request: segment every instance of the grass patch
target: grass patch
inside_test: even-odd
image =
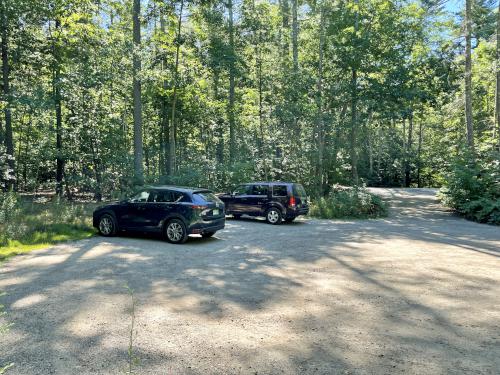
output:
[[[20,254],[40,249],[62,242],[72,240],[78,240],[88,238],[94,235],[95,231],[91,228],[78,228],[63,224],[55,224],[45,231],[34,231],[26,238],[19,240],[7,240],[7,244],[4,246],[0,246],[0,261],[3,261],[10,257]]]
[[[364,219],[384,217],[388,215],[388,204],[380,197],[367,191],[365,188],[357,187],[352,188],[348,187],[335,186],[328,196],[324,197],[312,202],[310,212],[310,216],[325,219]]]
[[[97,204],[91,203],[76,203],[64,201],[35,201],[31,199],[23,199],[11,193],[7,194],[0,194],[0,262],[15,255],[46,247],[69,240],[77,240],[91,237],[96,232],[92,226],[92,212]]]

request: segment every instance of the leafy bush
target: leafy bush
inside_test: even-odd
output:
[[[344,218],[374,218],[386,216],[388,211],[387,204],[378,196],[369,192],[364,188],[359,187],[349,188],[335,186],[328,196],[313,202],[311,206],[310,216],[327,219]]]
[[[474,160],[469,155],[465,155],[458,158],[453,162],[452,167],[446,178],[446,185],[440,190],[440,198],[444,204],[452,208],[469,219],[485,223],[500,225],[500,159],[498,155],[490,154]]]

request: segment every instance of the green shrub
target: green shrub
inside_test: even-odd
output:
[[[336,186],[332,190],[328,196],[312,202],[310,213],[311,216],[325,219],[346,218],[374,218],[386,216],[388,211],[387,204],[378,196],[369,192],[364,188],[359,187],[351,188],[344,188]]]
[[[446,181],[445,185],[440,192],[440,197],[443,203],[469,219],[485,223],[500,225],[500,163],[498,155],[492,154],[479,156],[473,159],[467,154],[455,159],[449,172],[446,176]]]

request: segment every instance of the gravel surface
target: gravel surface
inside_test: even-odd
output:
[[[303,219],[292,224],[272,226],[256,219],[228,220],[226,228],[211,239],[191,238],[185,245],[171,245],[158,239],[136,236],[90,239],[62,245],[13,258],[0,267],[0,289],[8,294],[1,298],[8,314],[2,319],[14,324],[0,339],[0,363],[15,363],[6,374],[124,374],[127,368],[132,303],[126,285],[133,289],[136,300],[133,355],[137,360],[133,372],[139,374],[450,374],[500,374],[500,228],[473,223],[457,217],[440,207],[431,189],[375,189],[392,200],[393,208],[388,219],[353,221]]]

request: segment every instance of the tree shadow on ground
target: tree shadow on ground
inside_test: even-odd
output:
[[[488,373],[500,365],[500,352],[490,347],[500,330],[493,317],[498,296],[498,272],[492,273],[499,254],[500,234],[494,228],[455,219],[445,212],[428,208],[435,200],[403,197],[401,207],[390,217],[383,220],[353,221],[310,220],[290,225],[272,226],[253,219],[228,220],[226,230],[209,239],[193,238],[181,246],[169,244],[154,236],[137,234],[107,239],[95,238],[61,246],[17,259],[6,264],[0,276],[0,288],[9,293],[4,299],[9,318],[15,325],[4,343],[0,344],[5,360],[17,363],[19,373],[72,373],[75,368],[84,373],[114,373],[126,361],[130,302],[124,284],[133,289],[138,300],[138,350],[143,359],[143,373],[159,373],[170,364],[173,372],[202,373],[272,371],[278,369],[287,373],[384,372],[400,371],[441,373],[458,370]],[[201,345],[204,353],[194,350]]]

